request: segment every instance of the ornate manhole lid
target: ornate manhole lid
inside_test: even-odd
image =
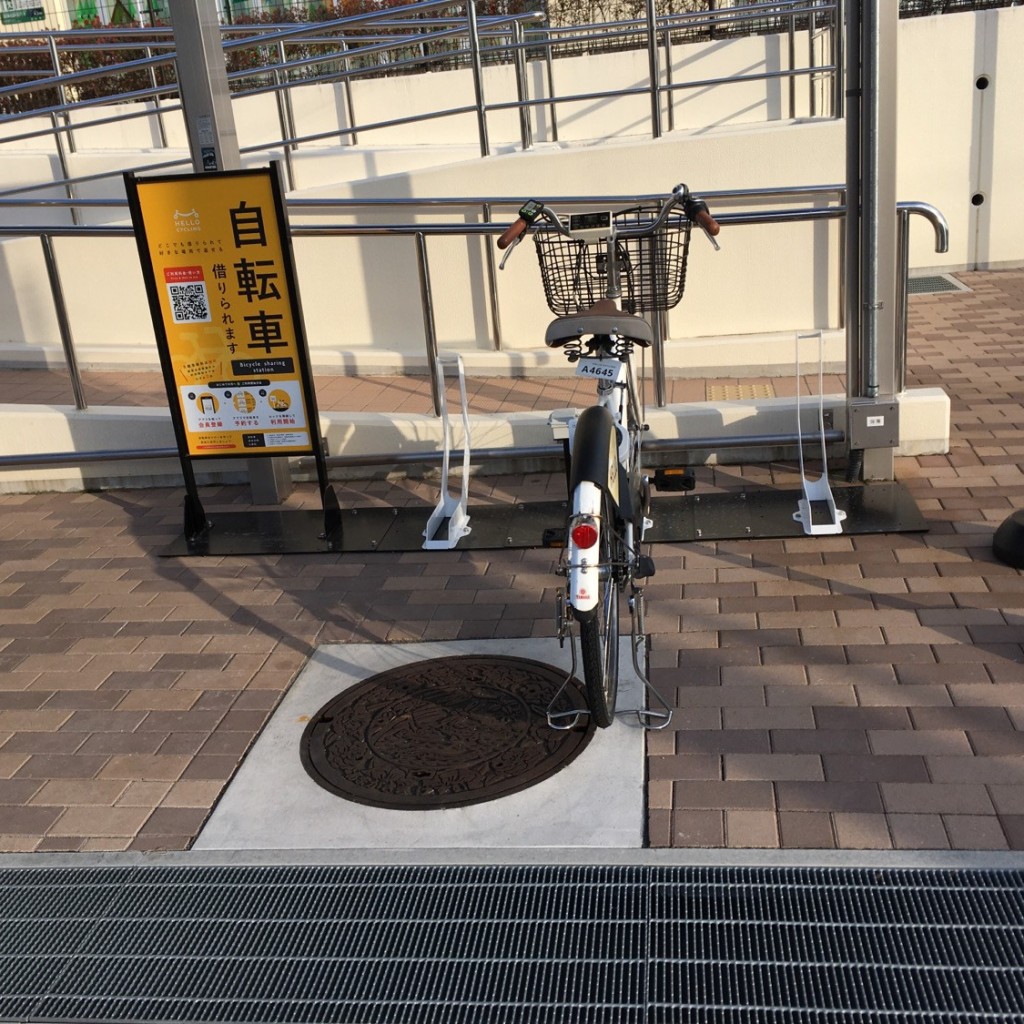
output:
[[[302,764],[321,787],[355,802],[394,809],[435,809],[479,803],[517,792],[548,778],[573,760],[589,742],[594,730],[587,715],[576,730],[561,731],[548,727],[546,709],[565,678],[565,672],[532,660],[509,657],[465,656],[416,662],[375,675],[345,690],[322,708],[305,729],[301,745]],[[580,684],[573,678],[561,695],[559,711],[585,706]]]

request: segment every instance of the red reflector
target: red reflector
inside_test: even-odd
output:
[[[598,539],[598,531],[595,525],[591,523],[583,523],[573,527],[571,531],[571,537],[574,544],[580,548],[589,548],[595,545]]]

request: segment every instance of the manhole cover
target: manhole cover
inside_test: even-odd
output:
[[[546,709],[565,678],[565,672],[528,659],[488,656],[463,656],[417,662],[383,672],[347,689],[323,707],[305,729],[300,751],[304,768],[320,786],[347,799],[374,806],[407,810],[444,808],[484,802],[514,793],[544,780],[571,762],[587,745],[595,729],[585,715],[579,728],[568,731],[553,730],[547,723]],[[573,678],[560,697],[560,711],[585,706],[581,685]]]

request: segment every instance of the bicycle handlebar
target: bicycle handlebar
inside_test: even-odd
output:
[[[506,249],[510,245],[529,228],[529,224],[524,217],[519,217],[516,221],[507,228],[499,237],[497,241],[497,247],[502,250]]]
[[[704,209],[695,211],[691,218],[696,223],[706,231],[710,236],[714,237],[719,234],[721,227],[705,206]]]
[[[671,211],[678,206],[682,206],[688,218],[699,226],[712,238],[719,234],[720,226],[711,214],[706,203],[698,197],[691,194],[685,185],[679,184],[673,191],[669,200],[652,223],[642,228],[621,230],[616,233],[618,237],[639,237],[654,232],[666,222]],[[497,238],[497,247],[502,250],[506,249],[521,237],[537,219],[542,218],[559,233],[569,237],[573,237],[556,214],[544,204],[530,202],[535,208],[530,218],[521,215]]]

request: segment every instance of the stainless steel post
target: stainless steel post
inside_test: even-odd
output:
[[[851,0],[849,9],[860,8],[855,26],[859,40],[860,68],[858,162],[860,195],[859,214],[858,281],[859,337],[857,341],[857,389],[848,389],[850,416],[860,399],[880,405],[896,401],[897,332],[896,325],[897,226],[896,207],[896,49],[898,22],[897,6],[889,0]],[[863,444],[863,479],[888,480],[894,477],[894,448]],[[858,444],[854,430],[849,431],[853,444]],[[848,364],[848,378],[854,364]],[[850,211],[858,209],[851,202]]]
[[[895,390],[897,394],[902,393],[906,386],[906,364],[909,318],[908,300],[909,262],[910,253],[909,234],[910,209],[898,208],[897,251],[896,308]]]
[[[655,6],[655,0],[647,0],[646,4],[647,26],[647,41],[652,119],[652,137],[656,139],[661,137],[662,133],[660,84],[660,70],[657,41],[657,18]]]
[[[895,6],[885,0],[870,0],[864,6],[863,26],[867,44],[862,50],[864,87],[862,131],[864,135],[862,212],[864,244],[862,249],[864,360],[864,393],[869,397],[894,394],[896,238],[895,152],[896,141]],[[893,17],[888,19],[882,9],[893,7]]]
[[[468,31],[473,75],[475,100],[477,115],[481,156],[490,156],[490,148],[487,129],[486,110],[484,95],[480,41],[474,0],[467,0],[466,6]]]
[[[51,113],[51,120],[54,127],[54,139],[59,163],[67,197],[72,200],[76,198],[74,186],[70,183],[71,176],[68,155],[75,151],[74,137],[70,127],[70,120],[67,108],[68,103],[65,87],[58,84],[58,94],[63,113],[64,131],[58,123],[58,113]],[[48,43],[55,76],[61,78],[59,55],[55,37],[49,36]],[[76,207],[72,206],[69,209],[72,223],[76,225],[80,224],[80,217]]]
[[[847,394],[848,399],[861,394],[861,357],[860,334],[861,310],[860,208],[861,198],[861,142],[860,119],[861,110],[860,13],[860,0],[847,0],[845,26],[845,68],[838,71],[841,76],[845,70],[845,92],[849,99],[846,108],[846,207],[845,230],[845,307]]]
[[[845,110],[844,51],[844,37],[846,0],[838,0],[832,14],[831,30],[832,56],[832,116],[836,118],[844,117]]]
[[[435,415],[441,416],[442,404],[442,397],[439,392],[437,378],[438,354],[436,329],[430,278],[428,256],[424,232],[417,232],[415,236],[417,249],[417,262],[421,295],[421,306],[423,315],[427,362],[430,376],[433,405]]]
[[[160,146],[162,148],[166,149],[168,145],[167,134],[160,103],[160,97],[158,93],[154,93],[153,100]],[[152,88],[155,90],[159,87],[155,66],[151,65],[149,68],[149,75]],[[152,47],[147,45],[145,51],[147,59],[153,56]]]
[[[812,118],[817,116],[817,92],[818,78],[814,70],[817,66],[817,58],[815,41],[816,27],[815,15],[813,9],[809,12],[808,27],[808,43],[809,65],[810,72],[808,76],[809,92],[809,114]]]
[[[668,131],[673,132],[675,127],[674,110],[674,98],[675,94],[672,88],[674,82],[673,77],[671,33],[671,29],[666,27],[664,34],[665,66],[666,88]]]
[[[296,133],[295,129],[290,90],[286,89],[287,79],[283,79],[281,70],[275,70],[275,82],[277,86],[275,92],[281,136],[284,140],[294,139]],[[286,188],[291,191],[296,187],[292,155],[296,147],[296,143],[286,141],[283,146],[284,161],[286,173]],[[287,63],[284,40],[279,40],[278,45],[279,64],[283,66]]]
[[[794,72],[796,63],[795,18],[791,10],[788,20],[788,61],[789,71],[788,82],[789,104],[789,119],[796,119],[796,81]]]
[[[654,336],[652,350],[652,370],[654,378],[655,394],[655,401],[658,408],[664,408],[667,403],[666,377],[664,355],[664,347],[665,325],[666,321],[665,312],[661,310],[654,310],[651,320]]]
[[[485,252],[485,262],[487,275],[493,338],[493,351],[502,351],[502,338],[500,314],[500,308],[498,300],[497,271],[494,249],[489,236],[484,236]],[[492,208],[489,203],[485,203],[482,208],[484,223],[490,223],[492,218]]]
[[[554,102],[555,90],[551,35],[546,26],[544,30],[545,40],[544,44],[545,50],[545,59],[548,96],[553,101],[548,104],[548,116],[550,120],[550,142],[558,142],[557,104]]]
[[[77,409],[85,410],[88,406],[74,349],[65,300],[57,266],[51,236],[43,233],[40,237],[63,349]]]
[[[71,123],[68,111],[69,101],[66,89],[63,84],[58,83],[57,88],[60,104],[63,109],[63,118],[66,129],[66,147],[68,152],[74,153],[76,150],[73,132],[71,130]],[[62,80],[62,72],[56,38],[52,35],[47,38],[50,54],[55,76]]]
[[[351,84],[349,74],[351,70],[351,63],[347,54],[349,47],[348,43],[342,36],[341,41],[342,51],[345,55],[342,64],[344,76],[343,87],[349,129],[354,129],[356,124]],[[356,145],[358,141],[358,133],[353,130],[347,136],[351,145]]]
[[[524,39],[523,27],[521,22],[513,22],[514,59],[515,65],[521,139],[521,147],[525,151],[533,148],[533,135],[528,90],[528,80]]]

